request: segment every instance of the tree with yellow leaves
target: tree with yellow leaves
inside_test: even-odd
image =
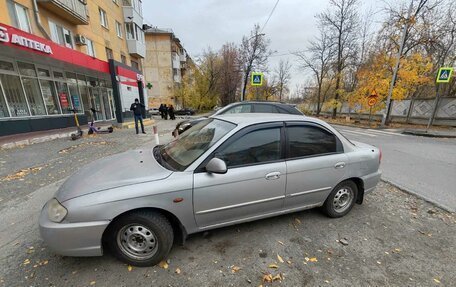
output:
[[[347,94],[347,99],[351,108],[358,104],[361,106],[361,111],[366,111],[370,108],[367,103],[367,98],[374,90],[378,96],[378,103],[373,107],[373,112],[378,111],[384,108],[387,94],[392,75],[394,60],[390,55],[384,52],[380,52],[373,55],[369,61],[358,71],[358,84],[353,92]],[[433,78],[432,71],[432,63],[429,58],[425,57],[418,53],[414,53],[401,59],[400,65],[401,69],[399,70],[392,96],[392,100],[402,100],[412,95],[419,88],[432,83]]]

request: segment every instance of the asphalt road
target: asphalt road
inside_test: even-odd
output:
[[[151,133],[136,136],[133,130],[116,130],[113,134],[86,138],[74,142],[63,139],[7,150],[0,151],[0,264],[0,286],[260,286],[402,286],[448,286],[456,281],[454,270],[456,217],[385,183],[380,183],[376,192],[366,196],[364,205],[356,205],[350,214],[341,219],[329,219],[316,209],[215,230],[190,236],[185,246],[174,246],[169,256],[168,268],[158,266],[145,268],[130,268],[107,254],[103,257],[87,258],[73,258],[59,256],[50,251],[40,238],[37,224],[39,212],[44,204],[55,192],[62,182],[76,170],[88,162],[133,148],[150,148],[153,144],[153,137]],[[158,121],[160,141],[165,142],[171,140],[170,133],[176,122]],[[275,278],[273,283],[264,282],[268,278]]]
[[[456,212],[456,139],[432,138],[422,137],[410,135],[404,135],[395,130],[389,130],[367,129],[333,125],[349,139],[364,142],[381,148],[383,154],[383,158],[381,166],[382,172],[382,179],[438,205],[443,208],[449,211]]]

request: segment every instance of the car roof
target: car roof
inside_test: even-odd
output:
[[[297,121],[310,122],[314,123],[327,125],[327,123],[323,121],[316,118],[309,117],[301,115],[288,114],[266,113],[239,113],[237,114],[227,114],[212,116],[215,118],[233,123],[235,124],[244,126],[249,125],[263,123],[283,121]]]
[[[282,102],[268,101],[241,101],[243,102],[238,102],[232,103],[216,111],[214,115],[218,115],[224,113],[231,108],[237,106],[249,104],[260,105],[258,104],[265,105],[269,105],[279,107],[287,112],[291,114],[297,114],[302,115],[302,112],[297,109],[296,109],[295,105]]]

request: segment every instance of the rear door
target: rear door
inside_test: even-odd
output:
[[[324,202],[331,191],[341,180],[344,176],[347,162],[347,157],[344,153],[342,144],[338,138],[330,131],[320,125],[300,122],[286,123],[287,150],[286,153],[287,177],[287,181],[285,205],[284,209],[297,209],[319,205]]]
[[[278,212],[282,209],[285,195],[286,173],[286,165],[284,159],[284,153],[282,145],[283,123],[278,123],[259,125],[239,131],[218,148],[205,162],[209,161],[214,156],[224,160],[227,164],[228,170],[226,174],[209,174],[201,168],[196,170],[194,176],[194,208],[197,225],[201,228],[206,228],[229,224],[248,219],[253,219],[262,215],[274,212]],[[201,166],[205,166],[204,162]]]

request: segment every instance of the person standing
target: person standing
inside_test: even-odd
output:
[[[172,104],[171,104],[169,108],[168,107],[168,112],[171,120],[175,120],[174,108]]]
[[[168,118],[168,108],[166,104],[164,104],[163,107],[164,115],[164,119],[167,120]]]
[[[143,123],[142,114],[142,109],[145,108],[145,105],[139,102],[140,101],[136,98],[134,102],[131,106],[129,111],[133,111],[135,123],[136,134],[138,134],[139,133],[138,128],[138,121],[140,122],[141,128],[143,134],[146,134]]]
[[[163,104],[160,104],[159,111],[160,114],[162,119],[164,119],[164,109]]]

